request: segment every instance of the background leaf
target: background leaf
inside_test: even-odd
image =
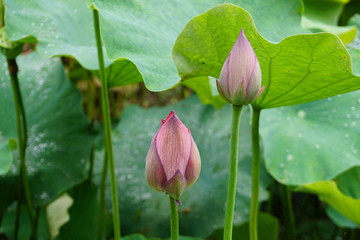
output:
[[[36,47],[39,55],[48,58],[59,56],[74,57],[85,69],[95,70],[99,69],[93,21],[93,15],[92,10],[88,9],[84,1],[58,0],[53,1],[35,0],[24,1],[16,0],[5,0],[6,10],[7,11],[6,18],[7,34],[10,40],[14,41],[19,40],[25,42],[38,42]],[[133,63],[126,59],[120,59],[114,62],[110,61],[105,55],[104,59],[110,81],[108,87],[120,86],[132,83],[142,82],[142,77]],[[106,48],[102,50],[106,52]]]
[[[86,181],[80,184],[69,191],[70,195],[73,199],[74,203],[69,209],[70,220],[61,227],[59,236],[55,239],[60,240],[76,240],[83,239],[90,240],[97,239],[98,223],[98,213],[99,209],[98,196],[98,188]]]
[[[18,75],[27,118],[28,140],[26,155],[26,162],[30,189],[33,205],[38,206],[54,200],[60,193],[81,181],[86,164],[90,154],[91,144],[95,135],[90,133],[90,129],[81,108],[81,95],[78,91],[67,79],[63,68],[58,58],[47,60],[42,59],[34,53],[26,56],[21,56],[17,58],[20,71]],[[2,107],[0,113],[0,130],[5,141],[11,138],[17,139],[15,120],[15,111],[9,77],[6,64],[1,64],[0,69],[0,77],[6,80],[0,86],[0,100]],[[0,189],[13,189],[7,192],[6,201],[2,200],[0,208],[6,207],[15,199],[17,186],[19,161],[17,151],[13,151],[14,159],[11,169],[7,174],[0,178]],[[1,62],[6,62],[3,56]]]
[[[356,36],[351,43],[347,44],[347,49],[349,52],[351,56],[353,63],[353,70],[355,74],[359,76],[360,74],[360,14],[356,14],[348,20],[348,25],[355,25],[357,28],[357,34]]]
[[[359,89],[359,78],[352,74],[351,59],[342,42],[334,35],[327,33],[289,36],[276,45],[265,40],[256,29],[251,16],[241,8],[230,4],[222,4],[192,19],[181,32],[174,45],[173,54],[180,76],[184,80],[196,77],[207,76],[218,77],[223,64],[238,36],[242,27],[259,60],[262,71],[262,86],[266,86],[264,92],[253,104],[260,108],[270,108],[297,104],[312,101],[337,94],[352,91]]]
[[[226,104],[226,103],[219,94],[216,87],[216,79],[212,79],[209,77],[201,77],[197,78],[190,79],[192,80],[190,81],[186,81],[182,82],[183,85],[190,88],[194,90],[202,103],[205,104],[210,104],[214,106],[215,108],[219,109]]]
[[[69,0],[61,1],[57,0],[55,1],[33,0],[26,1],[14,0],[5,0],[6,10],[6,28],[9,39],[14,41],[23,39],[26,43],[34,37],[29,39],[30,36],[34,36],[38,42],[37,46],[37,50],[41,56],[48,58],[55,56],[71,56],[77,59],[84,68],[91,69],[98,69],[97,53],[94,30],[92,11],[88,9],[83,1],[73,1]],[[105,58],[105,65],[108,66],[112,62]]]
[[[342,194],[349,196],[356,199],[360,199],[360,167],[354,167],[338,175],[334,180]],[[352,228],[356,228],[360,227],[330,206],[328,206],[326,210],[327,215],[340,227]],[[360,210],[360,205],[355,206],[346,206],[349,208],[354,207]],[[346,202],[344,202],[343,205],[346,205]]]
[[[66,192],[62,194],[57,198],[46,206],[47,218],[47,219],[49,226],[50,231],[51,239],[55,239],[55,237],[59,235],[59,231],[62,226],[70,220],[70,216],[68,212],[68,209],[72,206],[74,202],[72,198]]]
[[[15,204],[9,208],[7,212],[5,212],[3,216],[2,221],[1,229],[9,239],[13,239],[14,230],[16,215],[16,204]],[[20,227],[18,233],[18,239],[30,239],[31,231],[31,225],[30,223],[27,209],[25,205],[22,205],[20,213],[20,220],[19,225]],[[45,209],[42,207],[38,209],[39,213],[37,229],[37,240],[50,240],[49,227],[47,221]]]
[[[115,0],[105,1],[95,0],[87,0],[88,7],[92,6],[99,10],[101,22],[101,33],[108,56],[112,60],[120,58],[127,58],[134,62],[143,76],[147,88],[152,91],[161,91],[169,88],[173,86],[180,80],[177,74],[176,68],[171,58],[171,53],[173,45],[180,31],[191,18],[206,11],[212,7],[223,2],[218,0],[202,1],[191,0],[189,1],[181,1],[175,0],[169,1],[165,4],[159,0],[119,2]],[[301,1],[275,0],[265,0],[247,1],[232,0],[231,3],[237,4],[244,8],[251,13],[257,25],[261,34],[266,38],[272,41],[279,41],[286,36],[299,33],[309,32],[300,26],[302,6]]]
[[[348,219],[332,207],[330,206],[329,205],[326,209],[326,212],[329,217],[338,227],[345,228],[351,228],[353,229],[356,228],[360,227],[353,222]]]
[[[260,133],[263,139],[264,147],[264,154],[267,171],[278,181],[287,185],[300,185],[315,182],[322,180],[329,180],[333,179],[338,175],[354,166],[360,166],[360,159],[359,157],[360,149],[358,145],[360,134],[360,102],[359,91],[357,91],[314,102],[288,107],[278,108],[261,112]]]
[[[108,88],[127,85],[129,84],[138,83],[143,81],[143,79],[137,68],[134,63],[128,60],[124,59],[121,59],[116,61],[105,69],[105,75],[108,82]],[[92,72],[95,74],[98,78],[100,78],[100,74],[98,70]]]
[[[345,43],[351,42],[356,35],[356,30],[357,30],[355,26],[338,26],[339,18],[341,14],[345,4],[349,3],[349,0],[303,0],[304,6],[304,10],[301,23],[304,28],[308,29],[313,32],[328,32],[332,33],[336,35]]]
[[[336,182],[332,181],[320,181],[314,183],[306,184],[302,185],[298,190],[313,193],[318,195],[320,200],[327,203],[339,212],[352,221],[358,225],[360,225],[360,199],[355,199],[351,197],[344,195],[337,187]]]
[[[6,142],[2,142],[2,137],[0,134],[0,175],[1,175],[7,172],[11,166],[12,158],[11,152],[7,141]]]
[[[200,177],[194,185],[183,193],[181,197],[182,205],[179,209],[180,234],[197,237],[206,237],[215,229],[223,226],[228,176],[228,164],[230,144],[231,112],[231,106],[227,105],[219,111],[208,105],[204,106],[193,96],[171,106],[146,110],[134,106],[128,107],[123,111],[120,123],[113,131],[114,152],[120,204],[120,212],[123,234],[130,234],[136,232],[146,232],[146,236],[165,238],[169,236],[169,200],[167,195],[153,191],[147,184],[145,178],[145,159],[151,140],[160,126],[161,118],[165,118],[172,108],[186,126],[190,129],[193,137],[199,149],[202,161],[202,167]],[[239,224],[248,220],[251,192],[251,149],[249,108],[245,107],[242,113],[240,143],[239,151],[240,153],[238,173],[237,193],[234,223]],[[270,180],[262,164],[261,173],[260,202],[266,198],[265,188]],[[103,153],[97,152],[96,157],[95,176],[99,179]],[[106,199],[110,199],[109,191]],[[108,208],[112,204],[108,202]]]
[[[360,6],[360,2],[359,1],[355,1],[351,0],[344,6],[344,8],[341,15],[339,19],[339,25],[345,26],[346,24],[347,26],[348,21],[354,14],[359,13]]]

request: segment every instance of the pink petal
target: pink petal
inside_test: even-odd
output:
[[[187,166],[191,148],[191,136],[184,124],[180,121],[174,112],[172,111],[167,118],[159,130],[156,137],[156,148],[160,158],[161,163],[162,163],[167,180],[174,176],[178,169],[184,175]]]
[[[166,181],[166,176],[162,165],[158,154],[156,148],[156,141],[155,141],[151,143],[146,159],[146,161],[145,174],[148,185],[152,188],[157,191],[163,192]]]
[[[185,177],[183,175],[180,170],[177,170],[173,177],[165,183],[165,191],[171,196],[175,199],[179,199],[183,191],[186,189],[187,185],[187,181]]]
[[[192,139],[191,151],[188,163],[185,174],[185,178],[187,179],[187,188],[191,186],[198,178],[200,173],[201,167],[201,161],[199,152],[196,144],[194,140]]]

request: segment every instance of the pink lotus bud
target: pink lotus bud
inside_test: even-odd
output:
[[[234,105],[246,105],[256,100],[263,91],[265,87],[261,88],[261,71],[259,63],[250,43],[245,36],[242,29],[234,45],[221,70],[219,80],[217,80],[217,87],[220,94],[226,101]]]
[[[158,131],[155,135],[151,143],[146,159],[146,166],[145,171],[146,179],[150,187],[157,191],[164,192],[164,191],[175,199],[177,204],[180,205],[179,197],[185,189],[191,186],[197,179],[200,173],[201,163],[199,151],[191,135],[190,130],[186,128],[176,115],[174,111],[172,110],[166,119],[162,121],[161,125]]]

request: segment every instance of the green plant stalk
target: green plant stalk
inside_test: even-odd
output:
[[[14,235],[13,239],[16,240],[18,239],[19,225],[20,221],[21,205],[19,200],[17,203],[16,212],[16,216],[14,230]],[[19,183],[19,187],[18,191],[19,193],[18,198],[21,199],[22,197],[22,190],[21,183]],[[21,173],[21,168],[20,171]]]
[[[279,187],[282,205],[283,213],[285,224],[286,229],[285,230],[286,239],[291,240],[295,240],[296,238],[296,234],[294,221],[293,206],[292,208],[291,194],[288,187],[282,184],[279,184]]]
[[[104,227],[104,222],[105,202],[105,190],[106,184],[105,184],[107,172],[107,164],[108,162],[107,157],[106,150],[104,151],[103,166],[101,176],[100,186],[100,190],[99,209],[98,228],[98,240],[102,240],[103,239]]]
[[[111,132],[111,123],[109,106],[107,82],[105,76],[105,71],[101,40],[100,31],[99,19],[99,15],[97,11],[93,8],[94,25],[96,40],[98,56],[99,65],[100,69],[101,91],[101,97],[102,113],[104,121],[105,148],[107,153],[109,163],[110,177],[112,200],[113,216],[114,232],[115,240],[120,240],[121,236],[120,231],[120,221],[118,204],[117,195],[117,191],[115,171],[114,161],[113,154]]]
[[[171,240],[179,240],[179,228],[178,211],[178,207],[175,202],[174,198],[169,195],[170,209],[170,213],[171,231]]]
[[[27,140],[27,135],[26,118],[19,85],[17,75],[18,69],[17,64],[15,59],[7,59],[7,60],[12,87],[13,92],[16,111],[17,132],[18,136],[19,147],[20,163],[20,170],[19,175],[22,186],[21,188],[24,190],[24,194],[29,214],[32,232],[32,239],[37,239],[36,232],[36,226],[34,216],[32,209],[32,204],[31,200],[29,187],[26,167],[25,162],[25,155]],[[17,204],[21,204],[20,198]]]
[[[0,0],[0,6],[1,4],[0,8],[2,9],[0,9],[1,13],[0,11],[1,16],[1,20],[0,21],[1,21],[0,28],[4,26],[5,26],[5,8],[4,1],[2,0]]]
[[[260,109],[254,108],[253,106],[252,121],[251,129],[252,137],[252,150],[253,156],[252,169],[251,173],[252,179],[251,187],[252,189],[250,209],[249,226],[250,240],[258,240],[257,227],[258,204],[259,194],[260,170],[260,148],[259,129]]]
[[[37,229],[39,218],[40,211],[40,207],[36,207],[35,214],[35,228]]]
[[[224,232],[223,239],[226,240],[232,240],[233,221],[236,193],[237,174],[238,166],[238,156],[239,134],[239,129],[241,113],[243,106],[237,106],[233,105],[232,126],[231,132],[230,153],[229,174],[227,196],[226,207],[224,228]]]

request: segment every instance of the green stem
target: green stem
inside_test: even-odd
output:
[[[40,207],[36,207],[35,214],[35,228],[37,229],[39,219],[40,211]]]
[[[15,59],[7,59],[8,67],[12,86],[13,92],[16,111],[17,132],[18,136],[19,147],[20,163],[20,170],[19,174],[20,180],[26,201],[27,206],[31,225],[32,233],[32,239],[37,239],[36,232],[36,226],[34,216],[32,209],[32,204],[31,200],[29,187],[26,167],[25,162],[25,156],[27,140],[27,133],[26,120],[24,108],[21,94],[18,80],[17,75],[18,69],[17,64]],[[17,203],[21,204],[20,198]]]
[[[179,240],[179,229],[178,212],[178,207],[173,197],[169,196],[170,206],[170,213],[171,231],[171,240]]]
[[[5,27],[5,6],[3,0],[0,0],[1,10],[0,9],[1,13],[0,11],[1,16],[1,20],[0,20],[1,22],[0,27],[1,29],[4,25]]]
[[[107,172],[107,164],[108,162],[107,157],[106,150],[104,151],[103,166],[101,175],[100,190],[99,210],[98,229],[98,240],[102,240],[103,238],[104,228],[104,224],[105,202],[105,190],[106,184],[105,184]]]
[[[23,176],[22,169],[20,166],[19,173],[19,180],[17,202],[16,215],[14,231],[14,240],[17,240],[18,236],[19,226],[20,221],[21,205],[21,199],[23,198],[23,194],[22,177],[21,178],[22,174]],[[21,126],[20,119],[17,117],[16,119],[16,123],[18,131],[19,144],[20,145],[21,139]],[[16,115],[18,116],[19,115],[20,117],[19,109],[16,107],[15,112],[16,110]],[[16,96],[15,91],[13,86],[14,99],[15,97]],[[15,106],[18,106],[17,105],[17,100],[13,99],[15,100]],[[20,148],[19,153],[22,151],[20,146],[19,146],[18,147]],[[20,135],[19,133],[20,131]]]
[[[251,175],[252,177],[252,184],[251,182],[252,189],[250,209],[249,229],[250,235],[250,240],[258,240],[257,231],[257,226],[258,204],[259,192],[260,170],[260,156],[259,133],[259,127],[260,109],[254,108],[253,106],[252,123],[251,127],[252,135],[252,146],[253,158]]]
[[[120,221],[118,204],[117,195],[117,191],[115,170],[112,145],[111,132],[111,125],[109,105],[108,95],[108,91],[107,82],[105,76],[105,71],[103,54],[102,49],[99,20],[99,16],[98,12],[94,8],[93,12],[95,33],[100,71],[101,89],[101,95],[102,113],[104,121],[105,146],[109,162],[110,178],[112,198],[113,216],[114,232],[115,240],[120,240],[121,236],[120,231]]]
[[[14,235],[13,239],[16,240],[18,239],[19,226],[20,220],[21,207],[20,198],[21,200],[20,196],[22,196],[21,192],[19,195],[19,200],[17,201],[16,214],[15,224],[14,231]],[[22,190],[20,186],[19,188],[22,193]]]
[[[234,212],[236,193],[237,174],[238,166],[238,153],[239,133],[239,129],[242,106],[237,106],[233,105],[232,126],[231,135],[230,154],[229,173],[226,208],[223,240],[231,240],[232,238],[233,222]]]
[[[285,230],[286,239],[291,240],[295,240],[296,238],[295,226],[294,221],[293,206],[292,208],[291,194],[288,187],[282,184],[279,184],[279,187],[282,205],[283,210],[283,214],[285,223],[286,231]]]

